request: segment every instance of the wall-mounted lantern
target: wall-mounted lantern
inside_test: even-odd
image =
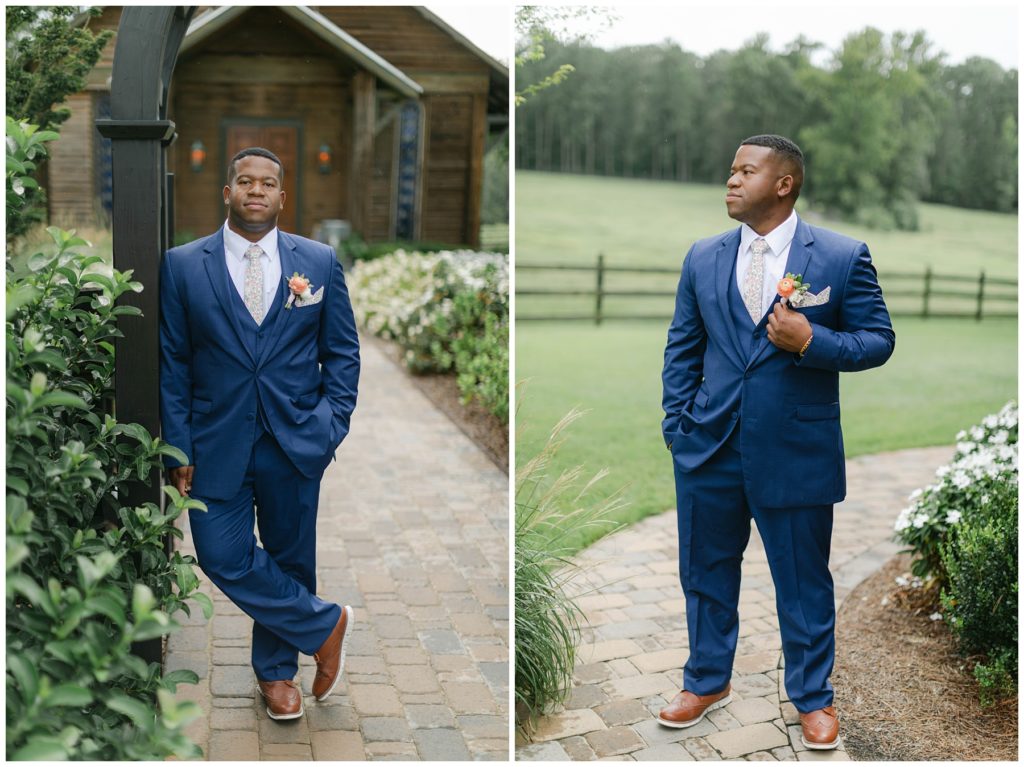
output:
[[[192,170],[197,173],[202,171],[204,166],[207,155],[206,148],[201,140],[197,140],[192,143],[190,151],[190,160]]]
[[[317,156],[318,167],[320,174],[326,174],[330,173],[331,169],[332,154],[331,149],[325,142],[319,148]]]

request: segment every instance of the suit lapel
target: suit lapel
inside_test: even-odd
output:
[[[736,328],[729,311],[729,298],[730,282],[739,245],[739,228],[725,237],[720,244],[715,256],[715,290],[716,304],[719,314],[719,318],[726,328],[736,357],[742,362],[745,358]]]
[[[267,319],[272,323],[266,343],[262,344],[258,362],[262,364],[277,344],[284,329],[287,325],[294,310],[285,308],[287,301],[287,293],[286,281],[291,277],[293,273],[299,271],[296,251],[296,244],[293,238],[278,229],[278,249],[281,266],[282,279],[277,292],[282,295],[277,303],[278,309]]]
[[[229,275],[225,261],[225,255],[223,235],[223,229],[219,229],[215,236],[211,238],[205,248],[204,265],[215,295],[221,308],[226,316],[237,337],[239,345],[244,349],[252,361],[256,362],[253,352],[245,341],[244,332],[241,326],[238,314],[232,306],[232,292],[236,292]]]
[[[798,220],[798,224],[788,255],[784,274],[788,273],[806,275],[808,266],[812,255],[811,246],[814,240],[810,229],[802,220]],[[775,348],[768,339],[766,332],[749,358],[747,369],[756,364],[769,348]],[[776,294],[767,313],[760,323],[759,327],[767,325],[767,318],[773,310],[776,302],[780,301],[780,296]]]

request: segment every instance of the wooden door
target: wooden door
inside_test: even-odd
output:
[[[286,193],[284,208],[279,217],[278,225],[281,230],[292,233],[300,234],[301,218],[299,208],[301,174],[299,160],[299,127],[294,125],[245,124],[233,123],[226,126],[226,158],[229,159],[242,149],[255,146],[266,148],[279,157],[285,169],[285,176],[283,188]]]

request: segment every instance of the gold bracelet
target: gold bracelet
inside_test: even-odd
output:
[[[810,345],[813,339],[813,333],[807,340],[802,347],[798,353],[802,357]]]

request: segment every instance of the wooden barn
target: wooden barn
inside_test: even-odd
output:
[[[168,151],[168,170],[174,173],[175,240],[204,236],[222,224],[225,217],[222,192],[228,160],[239,148],[258,144],[274,151],[284,161],[287,202],[280,223],[282,229],[310,237],[324,220],[341,219],[368,242],[406,239],[478,246],[479,240],[485,146],[489,132],[508,130],[509,70],[425,8],[396,6],[232,6],[199,8],[183,41],[170,87],[168,117],[176,123],[177,138]],[[72,115],[52,148],[47,180],[51,221],[64,225],[94,224],[109,216],[112,196],[109,141],[99,137],[94,119],[109,116],[109,86],[117,38],[110,40],[85,89],[68,100]],[[82,20],[94,29],[118,29],[121,7],[104,7],[101,16]]]

